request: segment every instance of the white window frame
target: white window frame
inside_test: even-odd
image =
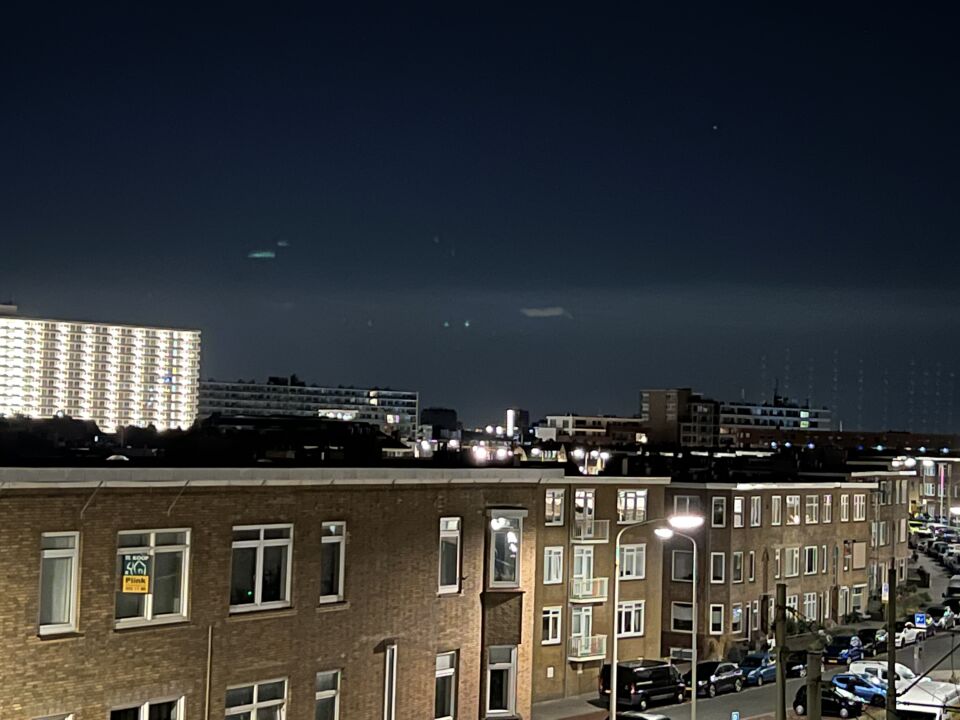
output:
[[[624,544],[620,546],[621,555],[619,565],[619,576],[621,581],[640,580],[645,579],[646,557],[646,543],[635,543],[633,544]],[[627,559],[632,560],[632,565],[635,573],[631,575],[625,574],[625,569],[628,565]]]
[[[762,527],[762,496],[750,496],[750,527]]]
[[[828,548],[826,544],[821,546],[821,570],[822,574],[828,574],[828,569],[829,557]]]
[[[743,551],[735,551],[732,553],[731,568],[731,583],[744,583],[744,555]],[[736,570],[737,568],[737,561],[739,558],[739,564],[740,570],[738,579]]]
[[[457,688],[458,652],[455,651],[437,653],[437,662],[442,657],[452,657],[453,662],[451,668],[435,668],[435,696],[436,694],[436,680],[447,677],[453,677],[450,687],[449,701],[451,713],[446,715],[434,715],[434,720],[454,720],[457,714]]]
[[[335,670],[321,671],[316,673],[315,680],[315,710],[317,704],[321,701],[333,698],[334,702],[334,720],[339,720],[339,708],[340,692],[342,673],[340,669]],[[336,679],[336,690],[316,690],[316,683],[320,676],[325,674],[334,674]]]
[[[41,533],[41,549],[40,586],[38,594],[38,634],[42,636],[77,632],[77,609],[78,603],[80,535],[79,531],[64,531],[62,532],[47,532]],[[61,559],[66,558],[71,560],[69,591],[69,600],[70,604],[69,621],[65,623],[40,624],[42,595],[43,570],[44,560],[49,559]],[[71,538],[73,542],[73,548],[53,549],[42,549],[42,538]]]
[[[818,598],[816,592],[809,592],[804,593],[803,602],[803,616],[809,621],[816,622],[818,619],[817,615],[818,605]],[[808,612],[812,603],[813,611],[812,613]]]
[[[130,554],[145,554],[150,556],[152,574],[149,579],[148,592],[144,594],[144,615],[126,618],[114,618],[114,623],[116,628],[185,621],[188,617],[189,564],[190,556],[191,532],[189,528],[173,528],[165,529],[122,530],[117,533],[117,545],[116,554],[118,558]],[[181,604],[180,612],[160,615],[154,615],[153,608],[156,556],[166,552],[171,553],[182,552],[182,568],[180,588]],[[166,533],[185,533],[185,543],[177,545],[156,545],[156,535]],[[145,546],[120,547],[120,538],[125,535],[149,535],[149,544]]]
[[[543,585],[563,584],[563,566],[564,546],[548,546],[544,548],[544,562]],[[556,574],[552,573],[556,569]]]
[[[563,606],[546,606],[542,608],[541,619],[541,645],[558,645],[562,643],[562,630]],[[549,636],[543,633],[543,628],[544,620],[546,620],[551,632]]]
[[[756,556],[755,551],[748,551],[748,582],[755,582],[756,564]]]
[[[230,605],[229,609],[231,613],[251,612],[289,607],[291,603],[292,573],[294,526],[290,523],[246,525],[233,526],[230,532],[256,530],[260,530],[260,540],[233,540],[231,546],[231,563],[234,549],[253,548],[257,549],[256,558],[254,596],[254,603],[238,605]],[[262,564],[264,547],[287,546],[285,600],[277,601],[261,602],[263,568]],[[272,529],[290,529],[290,534],[288,538],[263,540],[263,531]],[[231,571],[231,591],[233,579]]]
[[[711,635],[722,635],[724,632],[724,624],[725,606],[722,604],[710,604],[709,607],[708,617],[709,633]],[[719,625],[715,624],[714,619],[714,610],[718,608],[720,612]]]
[[[456,516],[440,517],[439,526],[438,555],[438,594],[454,594],[460,592],[460,586],[462,558],[462,518]],[[456,571],[454,584],[443,584],[443,549],[445,540],[456,539]],[[339,596],[342,600],[344,559],[343,554],[343,546],[341,546],[341,556],[340,567],[341,571],[340,586],[341,592]],[[325,602],[324,597],[320,597],[320,602]],[[455,520],[455,530],[453,528]],[[332,602],[337,600],[328,600]]]
[[[396,720],[396,698],[397,676],[397,662],[398,646],[394,641],[385,646],[384,655],[383,709],[382,720]]]
[[[853,521],[866,521],[866,494],[855,494],[853,497]]]
[[[644,635],[645,621],[645,600],[634,600],[632,601],[620,601],[617,613],[617,630],[619,638],[639,637]]]
[[[696,513],[699,505],[699,496],[695,495],[676,495],[674,498],[674,514],[679,515],[684,515]],[[683,509],[681,509],[681,499],[683,502]]]
[[[637,523],[646,520],[647,512],[647,490],[643,489],[618,489],[617,503],[618,521],[618,525],[627,525]]]
[[[487,531],[489,539],[489,547],[487,561],[487,568],[488,586],[492,589],[512,589],[521,587],[523,564],[522,560],[523,546],[523,522],[527,514],[527,510],[509,509],[492,509],[487,512],[490,520],[487,526]],[[505,527],[497,528],[493,526],[499,518],[516,521],[517,526],[515,530],[517,541],[515,580],[495,580],[496,549],[495,534],[506,529]]]
[[[491,646],[487,648],[487,659],[485,711],[487,717],[512,717],[516,711],[517,662],[517,647],[513,645],[505,645],[503,646]],[[508,674],[508,709],[490,709],[490,692],[492,671],[507,670]],[[509,663],[490,663],[490,652],[495,649],[504,649],[505,647],[511,651],[511,659]]]
[[[806,495],[804,499],[804,524],[819,524],[819,507],[820,497],[817,493],[812,495]]]
[[[726,526],[726,497],[718,496],[713,496],[711,500],[711,527],[718,528],[722,528]],[[719,507],[722,511],[721,520],[718,524],[715,519],[716,511]]]
[[[680,601],[671,601],[671,607],[670,624],[671,632],[687,634],[692,634],[692,629],[681,629],[676,627],[676,615],[675,611],[678,606],[683,606],[690,609],[690,613],[691,617],[690,622],[692,628],[693,622],[693,610],[692,603]]]
[[[850,498],[850,494],[844,494],[840,496],[840,522],[849,522]]]
[[[735,496],[733,499],[733,522],[732,527],[737,528],[743,528],[745,524],[745,496]]]
[[[241,706],[225,707],[225,718],[231,718],[246,713],[250,713],[251,719],[256,720],[259,709],[271,707],[280,706],[279,716],[282,720],[285,716],[287,697],[289,693],[289,681],[284,676],[267,680],[250,683],[244,683],[227,686],[226,691],[249,687],[253,687],[253,703]],[[279,682],[284,682],[284,693],[282,699],[259,701],[259,687]]]
[[[802,521],[801,508],[801,495],[787,495],[785,504],[786,508],[786,513],[785,524],[789,526],[796,526],[800,525]],[[796,512],[794,516],[796,520],[795,522],[791,520],[791,506],[795,507]]]
[[[345,521],[326,521],[321,523],[321,544],[339,544],[339,559],[338,592],[334,594],[321,595],[317,601],[321,604],[343,602],[345,598],[345,569],[346,559],[345,555],[347,534]],[[340,534],[327,534],[327,528],[339,526],[341,530]],[[458,591],[459,587],[459,557],[458,559]],[[292,557],[292,545],[290,552]],[[439,581],[439,569],[438,571],[438,583]]]
[[[751,606],[751,630],[756,631],[760,629],[760,624],[759,601],[757,600],[753,600]]]
[[[563,526],[564,522],[564,496],[565,490],[562,488],[548,488],[545,492],[545,526]]]
[[[902,543],[907,542],[908,528],[907,518],[901,518],[899,528],[899,542]]]
[[[690,578],[678,578],[675,573],[676,565],[676,556],[679,554],[684,554],[690,557],[691,568],[693,563],[693,554],[691,551],[681,550],[673,550],[671,556],[671,579],[675,582],[681,582],[692,583],[692,573]]]
[[[745,634],[743,611],[743,603],[733,603],[731,606],[731,624],[730,628],[731,634],[737,636]],[[740,621],[738,629],[735,625],[735,617],[736,619],[738,609],[739,609]],[[749,608],[749,603],[747,603],[747,604]]]
[[[827,524],[832,523],[832,505],[833,495],[828,493],[823,495],[822,504],[822,523]]]
[[[710,552],[710,580],[711,584],[723,584],[726,580],[726,556],[725,552]],[[719,579],[717,579],[714,572],[715,568],[715,559],[719,557],[721,561],[720,567],[722,571]]]
[[[784,569],[784,577],[796,577],[801,574],[800,557],[800,546],[787,548],[786,549],[787,560]],[[790,566],[792,565],[794,572],[790,572]]]
[[[183,719],[185,696],[173,696],[156,698],[140,703],[125,704],[111,707],[107,716],[107,720],[109,720],[113,712],[135,709],[138,709],[139,720],[148,720],[151,706],[173,702],[175,703],[177,708],[176,715],[181,720]],[[65,716],[53,716],[58,717],[74,718],[72,713]]]
[[[814,546],[804,546],[804,564],[803,575],[816,575],[819,569],[818,548],[815,544]],[[812,570],[810,569],[811,565],[811,556],[812,558]]]
[[[782,496],[778,495],[771,496],[771,526],[780,526],[782,523],[783,505],[782,500]]]
[[[780,548],[775,548],[775,579],[781,578],[782,568],[782,554]]]

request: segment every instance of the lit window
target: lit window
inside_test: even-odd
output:
[[[643,635],[644,631],[644,615],[645,601],[627,601],[619,603],[617,623],[619,637],[630,637]]]
[[[541,644],[546,645],[553,645],[561,643],[562,607],[544,607],[542,613],[542,629]]]
[[[517,650],[515,646],[491,646],[488,651],[487,684],[487,694],[486,711],[488,716],[505,715],[509,716],[515,713],[517,658]]]
[[[290,569],[293,525],[264,525],[260,526],[237,526],[233,528],[231,588],[230,604],[232,611],[236,612],[283,607],[290,605],[291,574]]]
[[[711,527],[725,527],[726,523],[726,498],[722,497],[713,497],[712,502]]]
[[[190,530],[166,530],[121,532],[118,537],[117,562],[117,583],[115,616],[118,625],[131,624],[142,622],[179,620],[186,617],[187,571]]]
[[[745,498],[740,496],[734,497],[733,508],[733,528],[742,528],[744,525],[744,510]]]
[[[563,546],[544,547],[544,575],[543,580],[544,584],[558,584],[562,583],[563,573]]]
[[[435,720],[453,720],[455,713],[455,709],[457,678],[457,652],[445,652],[437,655],[436,659],[435,682],[435,711],[434,716]]]
[[[762,518],[762,498],[759,496],[751,496],[751,502],[750,525],[752,527],[760,527]]]
[[[647,490],[618,490],[618,522],[626,524],[644,521],[646,518]]]
[[[822,520],[824,524],[832,522],[832,501],[833,497],[830,493],[823,495],[823,516]]]
[[[515,588],[520,586],[520,553],[522,533],[522,518],[526,511],[496,510],[491,512],[490,529],[490,556],[489,583],[491,587]]]
[[[161,701],[153,701],[134,706],[112,709],[110,713],[110,720],[180,720],[183,716],[183,697]]]
[[[440,519],[439,552],[439,593],[457,593],[460,589],[460,559],[461,521],[460,517],[446,517]],[[342,569],[343,563],[339,561],[338,566]]]
[[[819,495],[807,495],[805,499],[805,524],[817,524],[819,519]]]
[[[711,553],[711,583],[723,583],[725,580],[725,553],[721,552]]]
[[[771,525],[776,526],[780,526],[782,523],[782,496],[771,496]]]
[[[63,533],[43,533],[41,537],[41,575],[39,633],[43,635],[72,632],[76,630],[76,605],[78,573],[79,532],[65,532]]]
[[[718,635],[723,634],[724,628],[724,605],[720,604],[711,604],[709,609],[710,623],[710,627],[709,631],[711,635]]]
[[[674,550],[672,554],[672,580],[684,582],[692,582],[693,578],[693,561],[692,552],[688,551]]]
[[[545,524],[553,526],[564,525],[563,509],[564,489],[547,489],[545,492]]]
[[[787,516],[786,521],[787,525],[800,525],[800,495],[788,495],[786,498],[786,512]]]
[[[849,521],[849,495],[843,494],[840,499],[840,521],[845,522]]]
[[[646,548],[645,544],[629,544],[620,546],[620,566],[619,575],[622,580],[641,579],[645,578],[645,564]]]
[[[320,563],[321,585],[319,602],[324,603],[344,601],[345,545],[345,522],[323,522],[321,530],[321,552]],[[446,520],[455,520],[457,524],[456,534],[459,535],[459,518],[450,518]]]
[[[249,685],[231,687],[227,689],[225,700],[225,714],[226,720],[282,720],[285,713],[286,689],[286,679],[278,679]]]
[[[339,720],[340,670],[317,672],[315,682],[315,720]]]
[[[743,608],[741,603],[736,603],[731,605],[731,634],[738,635],[743,633]]]
[[[684,602],[671,602],[671,630],[675,632],[692,632],[693,624],[692,604]]]

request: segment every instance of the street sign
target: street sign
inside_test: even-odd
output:
[[[142,553],[128,554],[122,556],[122,593],[145,594],[149,592],[149,576],[150,556]]]
[[[915,617],[914,624],[917,628],[926,628],[926,613],[918,612],[920,613],[915,613]]]
[[[739,711],[732,711],[730,720],[740,720],[740,715]]]
[[[884,582],[882,586],[882,603],[889,603],[889,582]]]

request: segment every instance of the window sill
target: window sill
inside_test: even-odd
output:
[[[454,598],[463,597],[464,593],[462,589],[456,591],[452,591],[438,592],[437,595],[438,598]]]
[[[229,622],[238,622],[289,617],[297,614],[297,609],[290,607],[283,607],[279,608],[271,608],[244,610],[231,609],[231,613],[226,620]]]
[[[336,612],[334,611],[346,610],[350,608],[350,603],[347,601],[336,601],[338,602],[329,601],[327,602],[321,602],[316,608],[316,613]]]
[[[485,590],[486,593],[501,594],[524,594],[525,590],[519,586],[512,587],[487,587]]]
[[[114,625],[114,630],[118,632],[122,632],[130,630],[142,630],[157,627],[165,627],[179,625],[190,625],[190,619],[182,616],[171,618],[164,618],[147,621],[143,620],[116,621]]]
[[[619,580],[621,583],[623,582],[639,580],[645,580],[645,576],[620,576]]]
[[[63,630],[63,631],[40,633],[37,634],[35,639],[41,642],[62,641],[82,638],[86,635],[76,630]]]

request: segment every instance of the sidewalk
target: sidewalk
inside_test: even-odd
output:
[[[589,701],[597,698],[596,692],[583,695],[535,703],[532,709],[532,720],[606,720],[608,712],[590,704]]]

